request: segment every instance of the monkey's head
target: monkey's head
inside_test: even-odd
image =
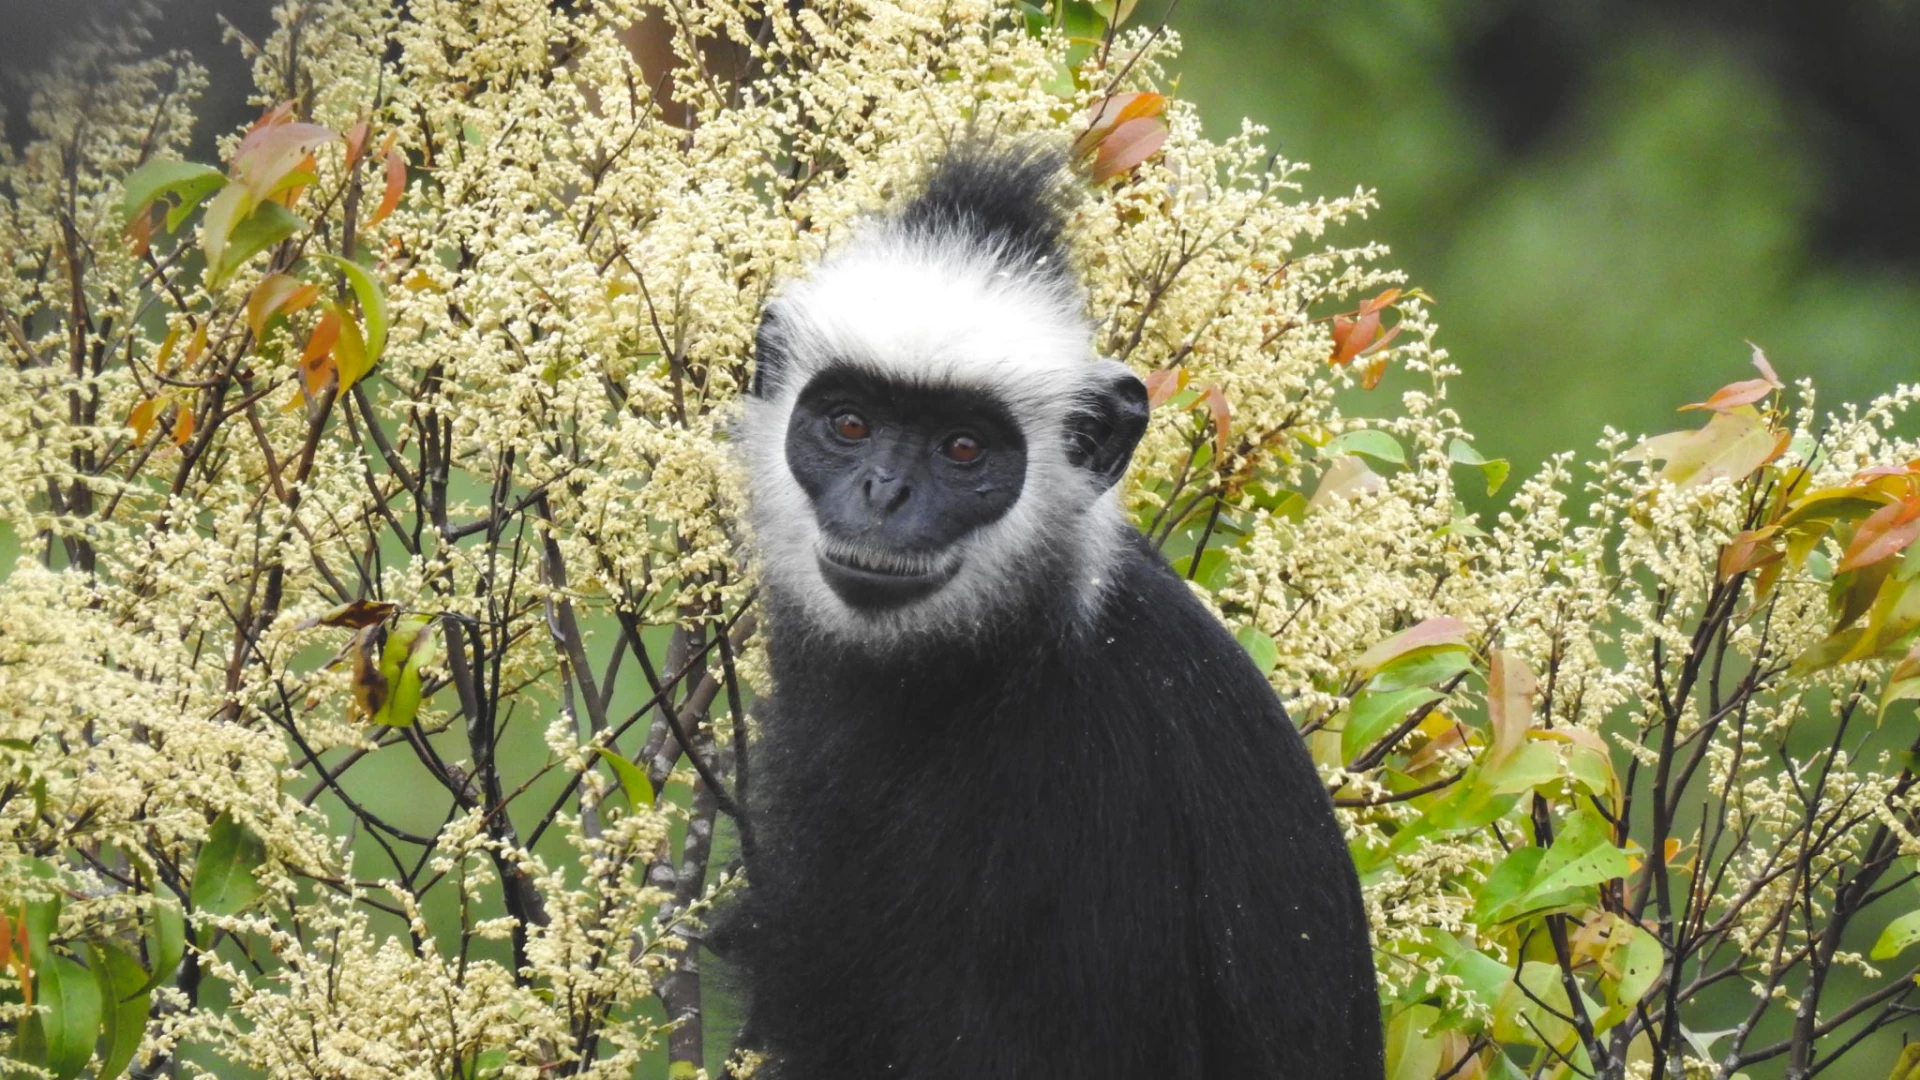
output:
[[[938,164],[924,191],[893,216],[874,221],[804,277],[786,284],[765,308],[743,430],[760,573],[784,610],[800,612],[811,630],[870,647],[936,634],[970,636],[1041,603],[1061,604],[1064,617],[1097,597],[1126,527],[1111,494],[1147,424],[1146,388],[1124,365],[1095,358],[1077,283],[1059,242],[1072,190],[1059,155],[1037,150],[975,147],[958,150]]]

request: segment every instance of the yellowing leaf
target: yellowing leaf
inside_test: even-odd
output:
[[[1658,476],[1684,489],[1722,478],[1739,481],[1784,451],[1791,434],[1774,432],[1749,406],[1733,411],[1716,413],[1703,429],[1671,433],[1647,439],[1625,455],[1627,460],[1657,459],[1665,462]]]
[[[388,685],[389,695],[372,714],[373,722],[392,727],[407,727],[414,723],[422,697],[421,669],[431,663],[436,651],[437,639],[434,633],[434,620],[428,616],[408,616],[397,620],[393,629],[386,637],[379,660],[380,672]]]
[[[1494,650],[1489,659],[1487,703],[1493,739],[1483,762],[1483,768],[1494,768],[1523,743],[1532,720],[1533,698],[1537,688],[1537,681],[1523,660],[1506,650]]]
[[[324,126],[308,123],[278,123],[256,128],[244,137],[234,153],[232,174],[235,181],[246,188],[257,203],[275,192],[282,181],[319,147],[338,138],[334,132]]]
[[[136,404],[129,415],[129,425],[133,430],[137,440],[144,441],[153,425],[163,404],[163,400],[156,397],[149,397]]]
[[[1354,663],[1354,668],[1364,674],[1371,674],[1398,657],[1416,649],[1445,645],[1467,646],[1470,631],[1466,624],[1457,618],[1443,615],[1429,618],[1374,645],[1361,654]]]
[[[339,392],[344,394],[371,369],[372,363],[357,321],[351,317],[343,315],[340,321],[337,338],[333,350],[334,362],[339,381]]]
[[[250,294],[247,305],[249,325],[257,341],[264,336],[267,322],[276,315],[294,313],[311,304],[319,295],[318,285],[302,282],[288,274],[276,272],[263,278]]]

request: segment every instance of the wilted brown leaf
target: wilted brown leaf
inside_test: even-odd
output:
[[[302,631],[316,626],[345,627],[361,629],[383,622],[397,610],[397,605],[393,602],[358,599],[334,608],[323,614],[303,621],[294,628]]]
[[[379,668],[384,649],[386,635],[382,626],[377,623],[358,630],[352,644],[353,672],[351,686],[354,703],[364,715],[370,718],[377,714],[387,701],[390,691],[388,681]]]

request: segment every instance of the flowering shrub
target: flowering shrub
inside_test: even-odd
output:
[[[1146,375],[1156,409],[1126,495],[1139,524],[1230,624],[1291,706],[1344,818],[1370,903],[1394,1077],[1813,1075],[1842,1060],[1884,1069],[1867,1036],[1916,1012],[1920,831],[1912,699],[1920,698],[1920,449],[1893,431],[1920,388],[1823,415],[1766,362],[1699,405],[1705,424],[1641,442],[1611,434],[1583,468],[1568,454],[1517,484],[1457,426],[1426,296],[1328,231],[1365,215],[1370,195],[1310,199],[1253,128],[1210,141],[1190,106],[1158,93],[1177,39],[1164,27],[1128,26],[1126,1],[842,0],[809,5],[605,0],[287,0],[272,38],[248,42],[263,115],[206,163],[181,157],[202,78],[183,57],[144,58],[137,30],[102,36],[61,63],[35,94],[30,146],[0,161],[0,513],[23,552],[0,586],[0,1002],[8,1068],[58,1078],[244,1069],[277,1077],[693,1076],[726,1055],[725,995],[701,979],[701,919],[739,880],[735,804],[752,779],[754,700],[766,690],[727,432],[767,291],[905,188],[948,141],[975,133],[1075,140],[1093,189],[1073,228],[1101,348]],[[1462,508],[1459,483],[1509,495],[1489,521]],[[673,59],[642,65],[631,27]]]

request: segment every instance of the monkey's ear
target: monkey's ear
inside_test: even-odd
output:
[[[1068,459],[1072,464],[1086,468],[1099,480],[1103,490],[1115,484],[1124,474],[1133,453],[1147,426],[1149,411],[1147,391],[1143,383],[1124,366],[1112,361],[1101,361],[1099,370],[1067,421]]]
[[[778,383],[785,358],[783,335],[775,306],[769,304],[764,310],[756,334],[754,352],[754,370],[747,392],[756,397],[764,396],[768,387]]]

